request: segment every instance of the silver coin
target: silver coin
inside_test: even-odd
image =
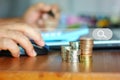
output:
[[[78,41],[74,42],[69,42],[69,43],[71,47],[71,49],[80,49],[80,42]]]

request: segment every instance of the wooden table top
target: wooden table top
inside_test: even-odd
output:
[[[4,56],[0,56],[0,80],[8,80],[6,79],[13,80],[17,79],[20,80],[56,80],[78,80],[82,79],[87,80],[85,79],[92,80],[102,80],[100,79],[109,80],[119,80],[120,78],[120,50],[96,50],[94,51],[93,52],[93,62],[87,64],[79,63],[70,63],[62,62],[61,56],[60,55],[60,51],[56,52],[51,52],[47,55],[40,55],[36,57],[32,57],[22,56],[19,58],[15,58]]]

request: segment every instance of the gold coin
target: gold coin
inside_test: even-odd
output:
[[[88,55],[80,55],[80,62],[84,63],[82,62],[87,63],[88,63],[92,61],[92,56]]]
[[[79,39],[81,40],[85,41],[83,40],[88,41],[93,41],[93,38],[83,37]]]

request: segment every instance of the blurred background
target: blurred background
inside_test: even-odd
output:
[[[120,0],[0,0],[0,18],[5,18],[18,17],[22,16],[27,9],[32,5],[39,2],[43,2],[47,4],[56,4],[60,7],[61,11],[61,15],[60,19],[59,26],[56,27],[60,30],[60,28],[65,29],[63,28],[68,29],[70,28],[78,30],[76,32],[68,33],[55,32],[49,33],[44,33],[42,34],[43,38],[46,42],[50,40],[54,40],[52,42],[56,40],[57,41],[64,41],[62,40],[69,41],[73,41],[77,40],[81,36],[86,35],[90,35],[90,37],[92,33],[91,29],[96,28],[110,28],[113,32],[113,39],[116,40],[120,40],[120,35],[119,34],[120,29],[117,28],[120,28]],[[115,36],[119,37],[119,38],[114,38]],[[56,36],[60,36],[58,37],[56,39]],[[84,28],[84,29],[82,28],[83,26]],[[105,33],[104,31],[103,35]],[[89,32],[88,30],[89,28]],[[53,43],[52,44],[53,46]]]
[[[120,23],[120,0],[0,0],[0,17],[3,18],[14,17],[18,17],[22,15],[24,15],[23,14],[29,6],[38,2],[43,2],[47,4],[58,4],[60,7],[62,15],[61,16],[61,24],[67,24],[65,23],[69,24],[67,25],[76,24],[69,27],[77,27],[79,23],[80,24],[89,24],[87,25],[94,27],[92,26],[97,25],[97,27],[106,27],[110,26],[115,27],[119,27]]]

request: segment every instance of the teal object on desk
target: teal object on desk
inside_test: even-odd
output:
[[[57,45],[57,43],[61,43],[62,45],[62,42],[66,42],[75,41],[79,39],[80,37],[89,33],[89,29],[88,26],[83,26],[75,30],[69,31],[64,31],[56,30],[58,31],[48,32],[42,33],[42,36],[44,40],[48,46],[53,44],[56,43],[55,45]]]

